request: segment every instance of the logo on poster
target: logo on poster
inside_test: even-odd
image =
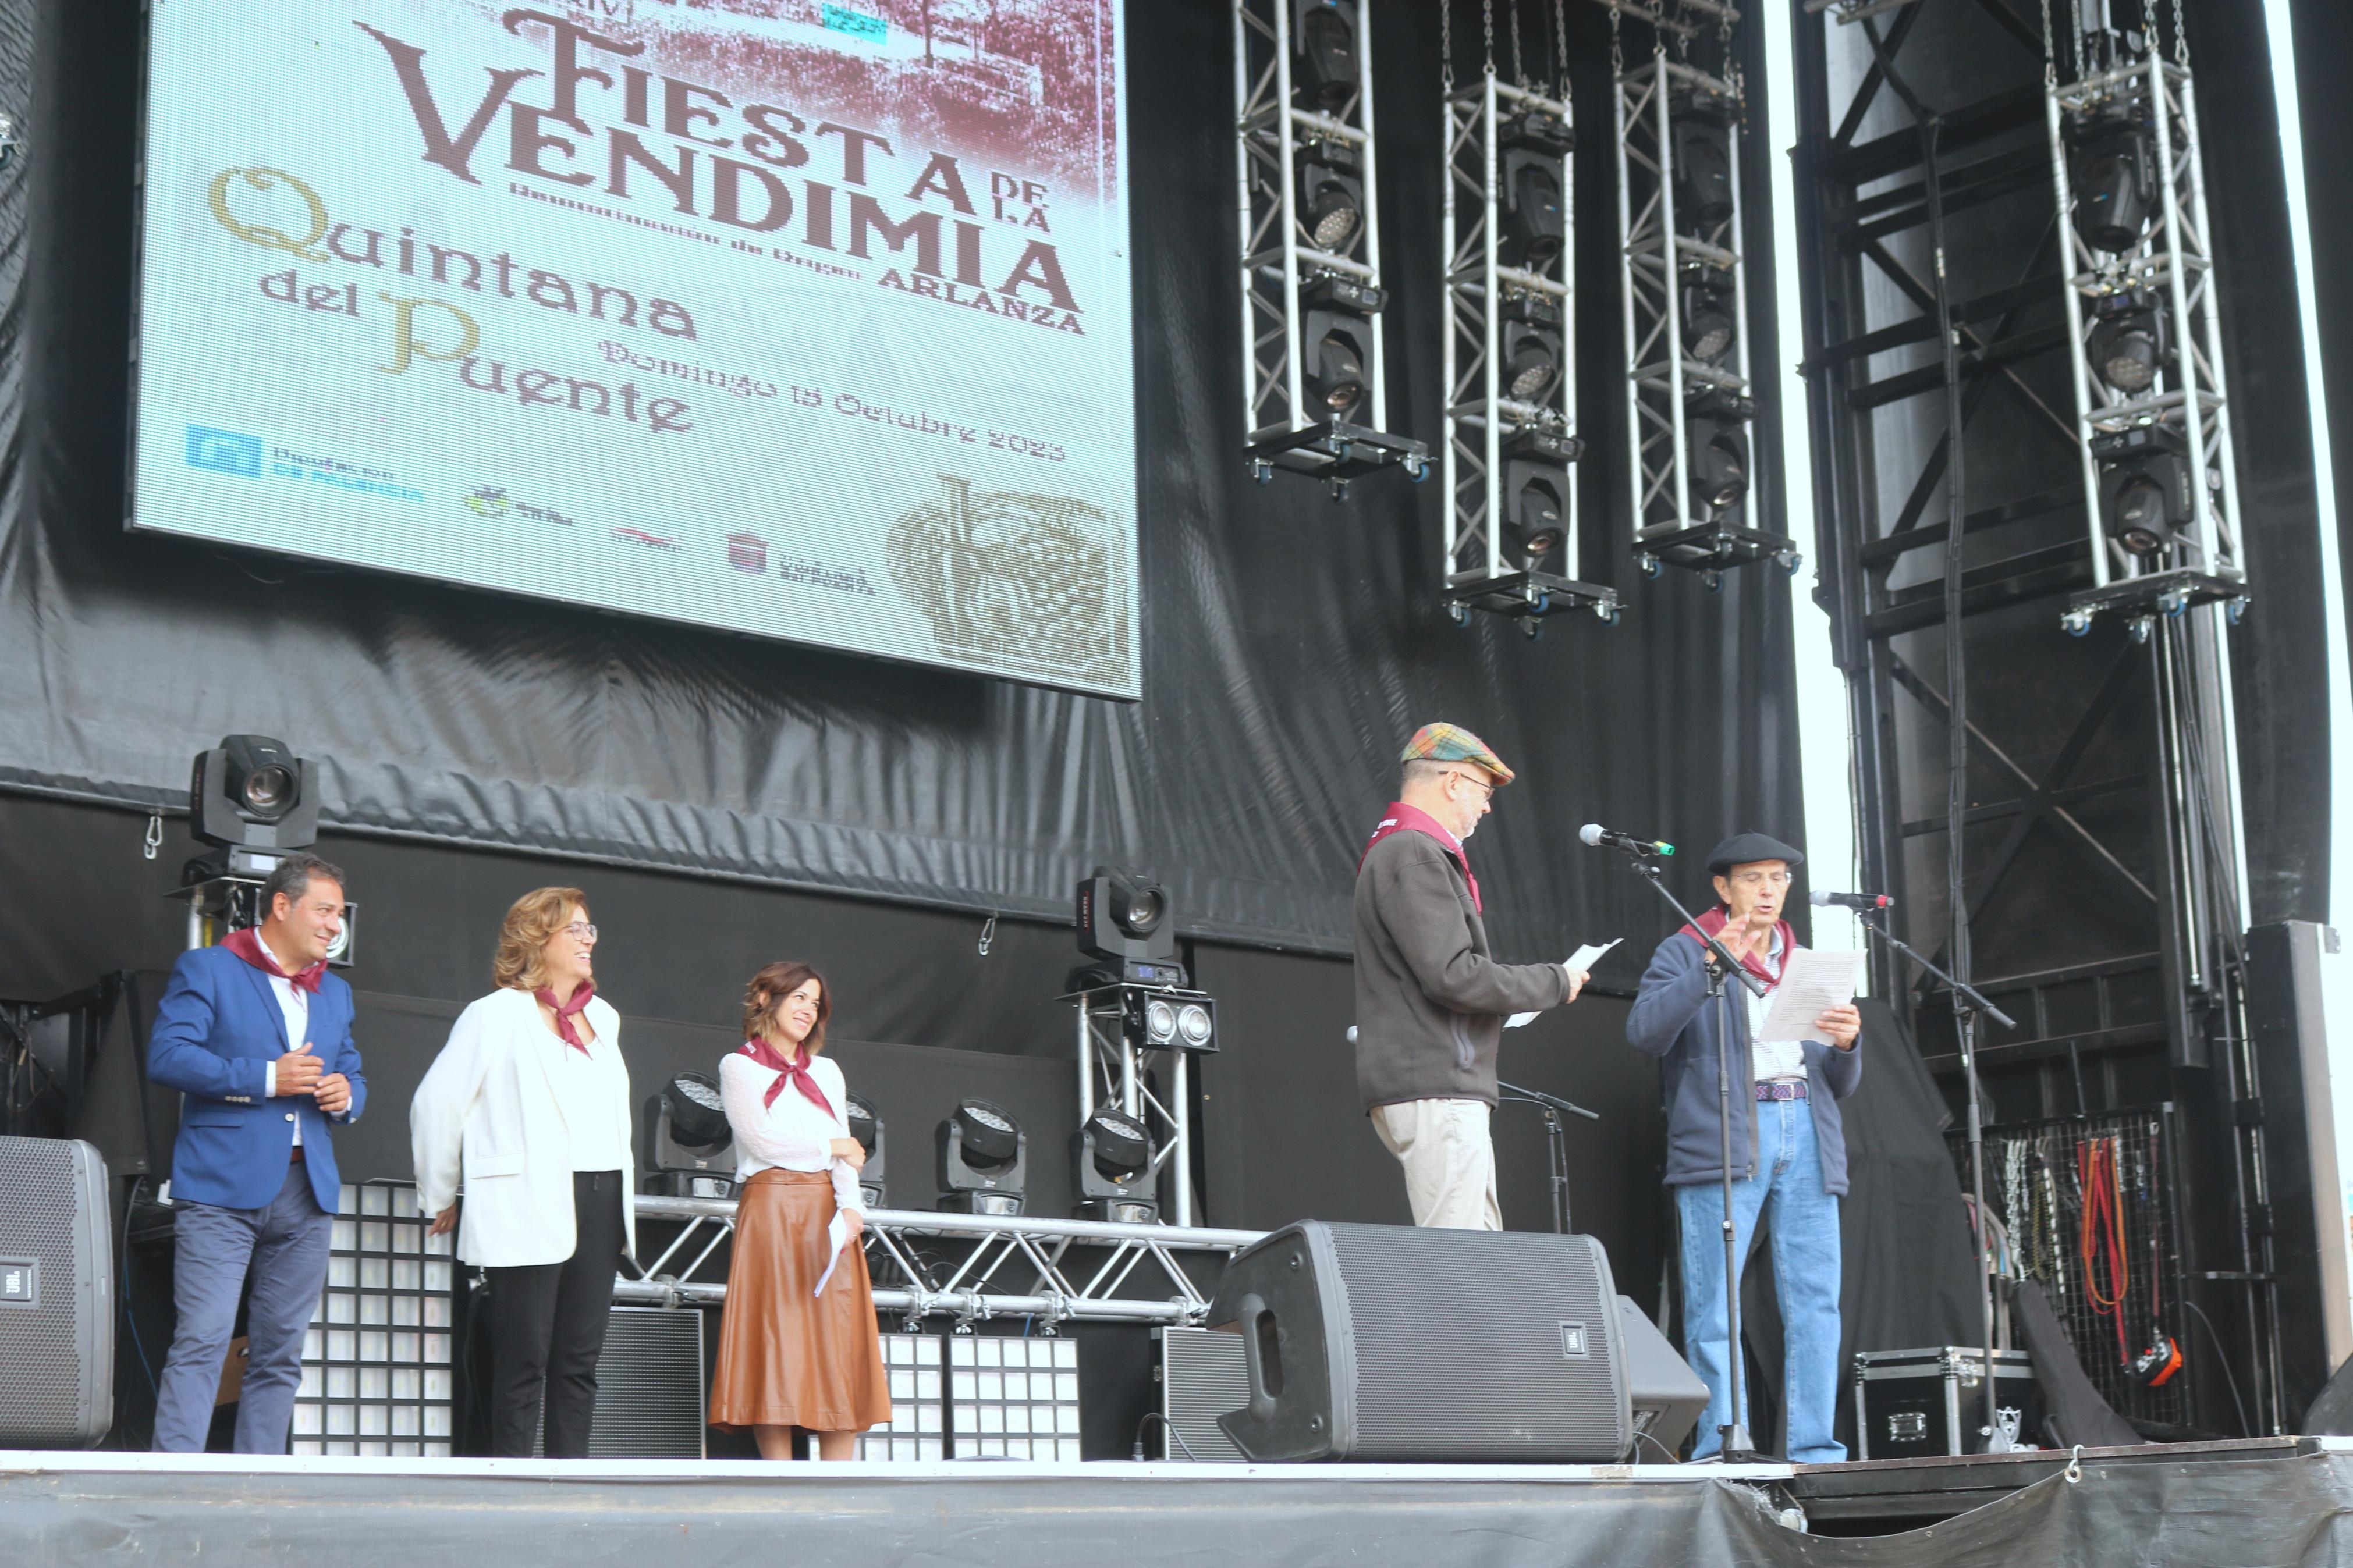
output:
[[[738,531],[726,536],[730,565],[738,571],[758,574],[766,572],[767,541],[749,531]]]
[[[257,479],[262,477],[264,448],[259,438],[190,424],[186,428],[185,460],[188,466]]]
[[[464,498],[464,505],[481,517],[492,519],[505,515],[512,508],[512,502],[507,491],[501,487],[480,486]]]

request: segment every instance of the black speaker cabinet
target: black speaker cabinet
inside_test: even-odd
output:
[[[0,1137],[0,1447],[89,1447],[103,1438],[112,1425],[115,1308],[106,1168],[93,1144],[79,1141]]]
[[[1329,1224],[1306,1220],[1271,1233],[1233,1258],[1217,1290],[1208,1323],[1242,1335],[1249,1403],[1219,1422],[1250,1460],[1620,1462],[1633,1440],[1617,1297],[1604,1248],[1591,1237]]]

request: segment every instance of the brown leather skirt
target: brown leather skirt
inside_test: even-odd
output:
[[[846,1246],[821,1298],[814,1294],[827,1264],[827,1231],[838,1207],[828,1174],[771,1169],[754,1173],[739,1196],[730,1274],[709,1409],[709,1425],[724,1430],[785,1425],[822,1432],[860,1431],[890,1422],[892,1411],[866,1259],[857,1241]]]

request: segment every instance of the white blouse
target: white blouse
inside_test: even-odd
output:
[[[823,1054],[811,1059],[810,1072],[834,1109],[830,1117],[787,1080],[770,1104],[762,1103],[771,1085],[783,1081],[786,1075],[764,1067],[739,1049],[723,1058],[719,1072],[723,1106],[733,1131],[738,1156],[736,1177],[739,1183],[766,1168],[829,1173],[839,1207],[864,1212],[857,1171],[830,1152],[830,1140],[852,1137],[846,1121],[847,1092],[841,1068]]]

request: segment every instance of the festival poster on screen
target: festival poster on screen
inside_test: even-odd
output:
[[[1134,411],[1118,0],[153,0],[132,526],[1115,696],[1136,697]]]

